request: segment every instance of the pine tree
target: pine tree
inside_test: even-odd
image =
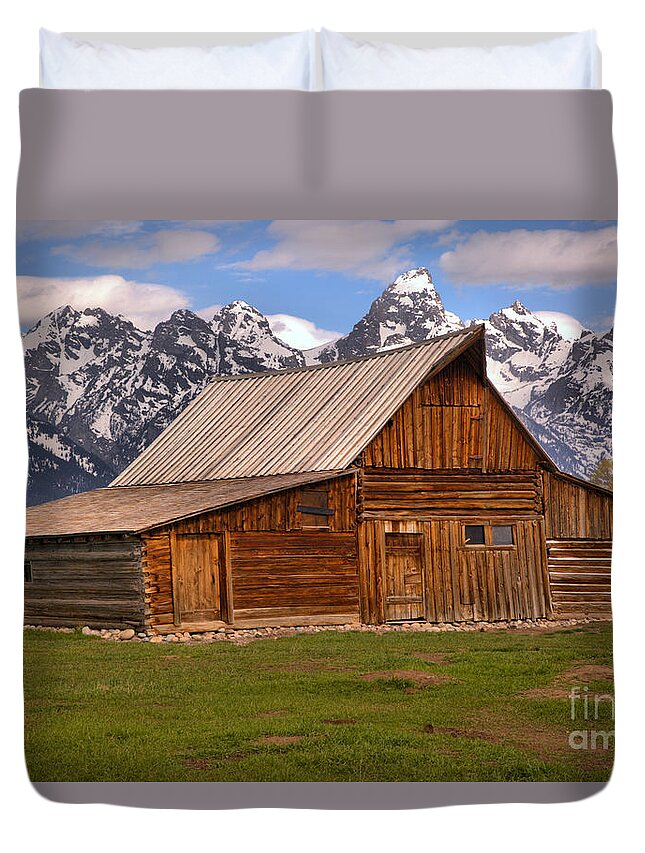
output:
[[[591,482],[606,488],[611,489],[613,485],[613,458],[603,458],[598,464],[595,470],[591,476]]]

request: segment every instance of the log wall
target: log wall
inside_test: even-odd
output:
[[[171,564],[170,533],[165,532],[142,535],[142,568],[144,588],[145,618],[148,625],[153,628],[159,628],[172,625],[174,621],[173,592],[173,582]]]
[[[563,476],[549,472],[543,472],[546,518],[546,534],[549,539],[593,539],[612,540],[612,495],[584,484],[577,483]]]
[[[548,540],[547,545],[549,576],[555,616],[587,615],[607,617],[611,615],[611,542],[596,540]]]
[[[422,533],[425,551],[424,559],[426,620],[438,622],[480,620],[491,621],[546,617],[550,612],[551,606],[548,582],[543,518],[522,520],[512,517],[495,522],[512,524],[514,531],[514,545],[510,547],[465,547],[463,543],[463,519],[438,519],[431,521],[385,521],[367,520],[359,526],[358,537],[362,620],[370,624],[386,621],[384,577],[385,533]],[[467,523],[477,523],[478,519],[470,518]]]
[[[542,477],[535,471],[484,474],[476,471],[463,472],[452,470],[433,472],[414,469],[366,468],[359,477],[358,506],[362,518],[411,519],[427,519],[441,517],[485,516],[489,519],[512,516],[534,516],[543,514]]]
[[[106,535],[27,539],[24,559],[31,564],[31,581],[25,582],[24,591],[25,609],[24,613],[25,623],[52,626],[128,627],[139,628],[144,624],[143,595],[141,569],[141,546],[138,537],[110,536]]]

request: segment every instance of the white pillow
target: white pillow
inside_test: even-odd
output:
[[[41,86],[45,88],[76,89],[309,89],[313,86],[315,63],[315,31],[308,31],[279,37],[247,46],[175,47],[145,49],[78,41],[60,34],[40,29]]]
[[[571,89],[600,87],[599,59],[594,30],[560,37],[528,46],[512,46],[420,49],[390,44],[376,44],[358,41],[328,30],[321,30],[321,41],[324,89]]]

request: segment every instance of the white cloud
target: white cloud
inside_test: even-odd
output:
[[[220,247],[220,240],[215,234],[201,230],[166,228],[133,236],[127,236],[119,241],[98,239],[76,244],[68,244],[52,249],[52,254],[64,256],[83,263],[89,266],[121,268],[145,268],[157,263],[170,263],[190,261],[216,252]]]
[[[355,277],[390,281],[397,275],[414,264],[412,254],[406,242],[422,234],[439,232],[453,225],[453,221],[441,220],[400,220],[396,221],[362,220],[275,220],[267,227],[267,235],[277,240],[276,246],[258,251],[252,258],[230,265],[234,268],[254,271],[272,269],[334,271],[344,273]]]
[[[456,284],[473,285],[499,284],[525,288],[544,286],[565,289],[582,285],[603,283],[613,281],[616,275],[616,226],[611,226],[591,231],[578,231],[563,229],[534,230],[518,229],[502,232],[478,231],[452,250],[440,255],[440,267]]]
[[[561,312],[547,311],[532,312],[545,323],[555,323],[556,327],[563,338],[570,341],[574,341],[580,338],[585,327],[576,318],[571,315]]]
[[[342,333],[319,328],[312,322],[306,319],[286,314],[266,315],[273,334],[281,340],[291,346],[300,349],[310,349],[340,338]]]
[[[23,326],[31,327],[47,313],[63,305],[70,304],[79,311],[88,307],[100,307],[113,314],[122,314],[141,329],[151,329],[161,320],[166,319],[176,309],[189,307],[189,299],[184,293],[166,285],[130,281],[116,275],[106,275],[93,278],[70,279],[27,276],[18,276],[17,280],[20,321]]]

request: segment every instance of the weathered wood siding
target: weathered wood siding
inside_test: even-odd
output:
[[[416,389],[364,451],[363,460],[367,467],[439,469],[477,469],[502,471],[536,469],[539,461],[537,453],[517,422],[502,403],[495,391],[486,384],[474,368],[470,357],[462,356],[428,381]]]
[[[503,516],[535,516],[543,513],[542,478],[537,471],[483,474],[477,471],[461,472],[453,470],[438,472],[410,469],[366,468],[359,478],[358,506],[362,518],[409,519],[427,519],[441,517],[463,517],[473,514],[493,519]]]
[[[258,499],[227,509],[206,513],[175,523],[172,527],[176,533],[270,531],[288,531],[302,528],[302,517],[296,508],[300,501],[300,487]],[[353,474],[346,477],[335,478],[302,488],[306,489],[326,489],[328,493],[328,507],[335,512],[328,519],[329,532],[347,532],[355,529],[355,479]]]
[[[589,485],[579,484],[567,478],[551,472],[544,472],[544,487],[546,518],[546,534],[549,539],[593,539],[612,540],[612,496]]]
[[[320,621],[319,617],[345,622],[358,619],[358,584],[356,558],[356,540],[354,534],[318,532],[262,533],[258,532],[231,535],[231,557],[234,619],[235,623],[262,622],[269,624],[288,623],[302,624],[303,617],[309,621]]]
[[[367,520],[360,525],[358,533],[361,601],[361,617],[365,622],[376,623],[386,621],[384,568],[385,564],[386,532],[423,534],[425,554],[423,559],[426,619],[437,622],[479,620],[489,621],[544,617],[550,613],[550,599],[547,574],[544,523],[542,518],[523,519],[511,518],[495,520],[513,525],[515,538],[513,547],[464,547],[463,542],[463,527],[465,519],[438,519],[430,521],[385,521]],[[467,523],[477,523],[479,519],[469,518]]]
[[[516,417],[512,415],[502,401],[498,392],[489,383],[486,394],[485,443],[484,457],[486,471],[505,471],[535,469],[539,467],[541,460],[535,448],[518,422]]]
[[[173,590],[173,583],[171,563],[170,534],[168,530],[164,532],[142,535],[142,567],[144,587],[145,617],[147,624],[154,629],[172,625],[174,621]]]
[[[348,621],[338,614],[357,614],[357,574],[355,552],[355,476],[319,482],[315,487],[328,489],[328,507],[335,512],[328,519],[328,529],[312,532],[301,530],[302,518],[296,507],[300,504],[300,489],[293,489],[221,511],[205,513],[143,535],[143,573],[145,585],[146,618],[150,626],[160,630],[170,630],[175,623],[176,609],[174,600],[171,538],[188,534],[222,534],[222,551],[228,563],[221,585],[221,608],[223,621],[264,620],[271,624],[285,623],[297,617],[301,625],[308,617],[325,616],[331,621]],[[260,557],[252,553],[258,541],[252,536],[257,533],[271,534],[269,552]],[[266,596],[253,598],[255,591],[260,592],[266,580]],[[354,557],[348,556],[348,543],[354,543]],[[302,561],[296,565],[297,549],[301,551]],[[284,603],[279,607],[276,602],[281,597]],[[279,565],[282,551],[286,559]],[[353,599],[349,591],[353,583]]]
[[[86,536],[26,539],[25,560],[30,563],[32,580],[24,585],[25,623],[53,626],[88,625],[92,627],[142,627],[144,620],[143,595],[141,568],[141,544],[137,536]]]
[[[547,540],[548,566],[554,612],[556,616],[572,615],[611,616],[611,542],[599,540],[567,540]]]

